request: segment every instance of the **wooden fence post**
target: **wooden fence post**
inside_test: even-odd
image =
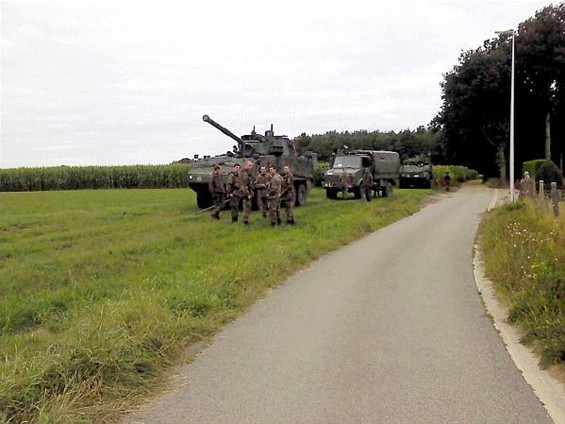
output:
[[[561,190],[557,190],[557,183],[555,182],[551,182],[550,199],[551,197],[553,213],[556,218],[559,217],[559,203],[561,200]]]

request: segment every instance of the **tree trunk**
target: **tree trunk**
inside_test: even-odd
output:
[[[506,172],[506,162],[504,152],[504,148],[503,144],[498,146],[497,159],[497,163],[499,168],[500,180],[505,182],[507,181]]]
[[[550,161],[551,157],[551,146],[550,125],[550,112],[547,112],[546,116],[545,125],[545,159]]]

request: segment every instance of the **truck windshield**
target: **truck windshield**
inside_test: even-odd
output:
[[[358,156],[337,156],[334,161],[333,167],[336,168],[360,168],[361,166],[361,158]]]

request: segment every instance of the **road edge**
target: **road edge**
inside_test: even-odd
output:
[[[521,337],[519,331],[507,322],[508,308],[501,304],[496,297],[492,282],[486,277],[481,252],[479,247],[475,242],[473,252],[473,271],[475,283],[488,313],[492,318],[493,325],[500,335],[511,358],[546,410],[555,424],[565,424],[565,385],[553,377],[548,371],[540,369],[538,359],[532,350],[520,342]],[[496,206],[498,202],[498,189],[495,189],[489,206],[489,210]]]

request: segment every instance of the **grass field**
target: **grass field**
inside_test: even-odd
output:
[[[227,211],[218,222],[198,212],[193,192],[185,189],[164,190],[95,190],[16,193],[0,193],[0,354],[0,422],[78,423],[112,421],[155,387],[166,368],[186,357],[186,345],[210,336],[272,287],[325,253],[417,211],[429,190],[396,190],[393,199],[377,199],[369,203],[362,201],[328,201],[321,189],[313,189],[306,207],[297,208],[295,214],[297,225],[271,228],[270,223],[254,213],[249,226],[230,224]]]

